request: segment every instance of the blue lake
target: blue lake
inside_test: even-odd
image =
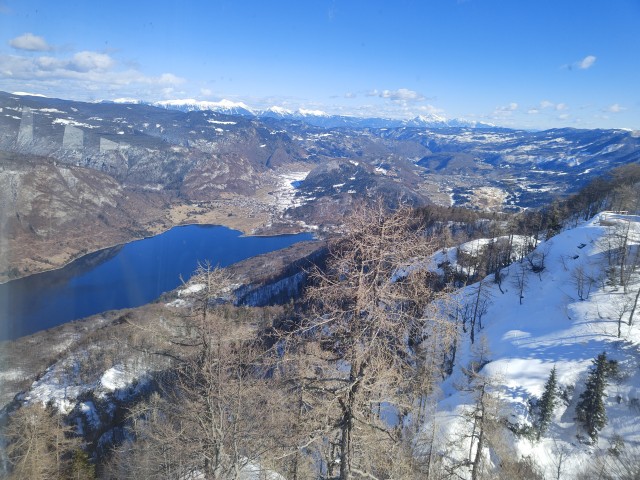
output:
[[[198,261],[209,260],[211,264],[223,267],[250,257],[280,249],[314,237],[309,233],[264,237],[244,237],[240,232],[219,226],[192,225],[174,228],[162,234],[84,256],[61,269],[30,276],[0,285],[0,340],[13,339],[77,319],[108,310],[139,306],[158,298],[162,293],[178,287],[181,283],[180,277],[188,279],[197,267]]]

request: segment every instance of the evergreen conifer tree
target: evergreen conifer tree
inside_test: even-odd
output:
[[[593,442],[597,441],[598,433],[606,424],[607,420],[603,398],[607,380],[607,375],[610,367],[604,351],[593,361],[593,365],[586,382],[586,389],[582,394],[576,408],[576,417],[578,421],[582,423],[587,433]]]
[[[554,409],[556,405],[557,389],[556,367],[554,366],[545,385],[543,394],[539,403],[539,407],[537,427],[537,439],[539,440],[541,436],[545,433],[549,426]]]

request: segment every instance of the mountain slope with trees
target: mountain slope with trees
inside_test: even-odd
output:
[[[73,467],[103,478],[156,478],[200,476],[207,478],[341,478],[568,478],[577,473],[607,470],[632,472],[638,456],[639,365],[640,219],[634,214],[606,211],[584,220],[599,205],[632,209],[638,200],[632,169],[561,203],[515,216],[430,207],[387,211],[384,202],[362,207],[348,217],[340,234],[330,239],[323,266],[312,270],[305,295],[285,305],[255,308],[233,306],[229,274],[205,265],[182,289],[150,307],[115,314],[77,340],[61,346],[57,357],[5,410],[9,433],[22,430],[21,422],[38,419],[39,455],[50,478],[63,478]],[[2,468],[19,476],[21,465],[39,465],[19,448],[20,438],[12,434]],[[462,239],[454,269],[433,262]],[[46,404],[45,412],[30,416],[19,413]]]

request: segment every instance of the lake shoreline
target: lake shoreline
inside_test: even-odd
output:
[[[164,293],[179,287],[181,279],[189,280],[200,261],[208,261],[223,268],[244,260],[281,249],[306,240],[314,240],[314,233],[282,233],[278,235],[246,235],[239,231],[220,225],[193,224],[179,225],[159,234],[119,244],[83,255],[63,267],[13,280],[0,285],[0,320],[6,329],[1,339],[11,339],[42,329],[109,310],[135,307],[152,301]]]
[[[66,268],[74,262],[102,251],[124,246],[134,242],[152,238],[167,232],[175,228],[192,226],[215,227],[224,227],[242,233],[241,237],[270,237],[286,235],[296,235],[302,233],[315,233],[314,228],[306,229],[297,229],[290,227],[292,231],[285,231],[285,225],[273,227],[266,227],[257,233],[252,233],[254,229],[250,232],[245,229],[238,228],[230,225],[232,224],[237,225],[237,222],[219,223],[205,223],[197,222],[181,223],[175,224],[153,230],[151,234],[142,236],[136,236],[126,241],[117,242],[113,244],[108,244],[100,248],[84,251],[80,254],[70,258],[65,262],[48,269],[39,270],[25,275],[21,275],[5,280],[0,280],[0,285],[4,285],[14,281],[28,278],[33,276]]]

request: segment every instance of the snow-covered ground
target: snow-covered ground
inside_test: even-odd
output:
[[[462,418],[474,400],[459,387],[466,382],[461,367],[469,366],[482,342],[487,342],[489,363],[479,372],[495,380],[496,391],[503,402],[503,413],[513,425],[530,425],[529,401],[540,397],[552,367],[556,367],[559,387],[567,393],[566,402],[559,402],[549,429],[538,443],[515,435],[507,442],[513,444],[517,455],[532,458],[547,478],[555,478],[561,462],[561,478],[572,478],[584,468],[589,460],[607,450],[616,435],[621,437],[627,448],[640,448],[640,311],[634,317],[634,324],[627,326],[627,320],[640,285],[639,277],[628,285],[626,294],[622,287],[609,285],[606,274],[609,245],[606,235],[616,228],[629,232],[629,245],[640,244],[640,225],[638,217],[607,213],[599,215],[583,225],[563,232],[538,246],[535,252],[545,252],[545,269],[539,274],[528,270],[522,301],[515,280],[520,264],[516,262],[503,272],[507,275],[502,284],[503,294],[490,278],[484,280],[489,298],[482,329],[476,335],[475,345],[471,346],[468,334],[464,333],[458,350],[453,374],[444,383],[435,423],[443,449],[457,450],[458,458],[469,457],[469,441],[462,432],[469,436],[470,426]],[[597,445],[589,445],[578,438],[581,431],[574,420],[575,408],[594,358],[605,350],[609,358],[619,361],[620,378],[610,380],[605,401],[608,423],[600,433]],[[457,292],[460,302],[468,301],[477,290],[477,283]],[[577,285],[580,271],[585,273],[591,291],[579,295]],[[618,339],[618,317],[625,307],[621,335]],[[492,451],[487,449],[485,455],[495,461]],[[425,425],[425,431],[433,431],[433,425]],[[476,245],[466,245],[461,247],[473,250]]]
[[[428,268],[435,273],[444,274],[442,266],[447,263],[451,268],[465,274],[468,273],[466,267],[458,263],[458,251],[472,257],[476,257],[481,253],[482,249],[487,248],[492,242],[499,246],[511,242],[511,260],[515,261],[523,257],[532,247],[538,243],[534,237],[519,235],[510,236],[502,236],[494,238],[483,238],[472,240],[468,242],[436,252],[431,258]]]
[[[297,185],[306,178],[309,172],[307,171],[295,171],[282,173],[278,177],[278,188],[273,193],[275,200],[275,204],[278,211],[283,212],[289,208],[302,205],[305,201],[301,198],[296,198],[296,193]]]
[[[47,369],[43,376],[33,383],[23,399],[26,404],[32,403],[51,404],[64,414],[71,413],[78,405],[83,413],[91,410],[90,406],[82,404],[81,399],[91,391],[97,399],[103,399],[110,395],[120,397],[126,394],[126,390],[131,389],[149,376],[148,368],[141,363],[128,365],[118,364],[105,370],[97,379],[92,375],[88,378],[82,367],[91,354],[87,350],[66,358]],[[93,413],[87,420],[93,421]]]

